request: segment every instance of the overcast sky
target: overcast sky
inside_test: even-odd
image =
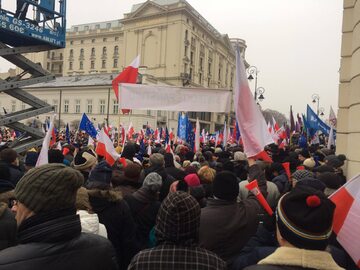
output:
[[[245,39],[247,44],[246,58],[249,63],[256,66],[260,72],[258,76],[258,85],[265,88],[265,99],[262,103],[262,108],[269,108],[281,111],[288,117],[289,106],[293,105],[294,112],[306,112],[306,103],[311,103],[312,94],[317,93],[320,97],[320,107],[325,108],[325,114],[328,115],[330,104],[337,111],[340,58],[342,13],[342,0],[304,0],[298,1],[288,0],[187,0],[190,4],[222,34],[227,34],[232,37]],[[68,26],[91,22],[123,18],[123,14],[131,11],[131,5],[145,1],[137,0],[67,0],[67,20]],[[0,72],[5,72],[9,66],[5,63],[0,61]],[[254,81],[249,85],[253,89]]]

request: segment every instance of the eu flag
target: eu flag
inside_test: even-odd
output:
[[[92,137],[95,138],[96,138],[97,134],[97,132],[95,128],[88,117],[85,113],[83,113],[81,121],[79,127],[79,129],[83,130]]]
[[[69,125],[67,122],[65,133],[67,143],[70,144],[70,134]]]

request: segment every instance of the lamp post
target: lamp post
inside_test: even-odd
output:
[[[255,94],[256,98],[255,101],[256,101],[258,105],[259,103],[259,102],[263,101],[265,98],[263,94],[264,94],[265,90],[263,87],[259,87],[255,90]]]
[[[252,81],[254,78],[255,75],[255,83],[254,98],[256,102],[257,98],[257,76],[259,72],[256,66],[250,66],[247,70],[248,75],[249,73],[248,80]]]
[[[317,115],[319,115],[319,104],[320,96],[317,94],[313,94],[312,97],[312,103],[316,104],[315,103],[317,102]]]
[[[319,110],[319,114],[322,118],[324,115],[324,111],[326,110],[322,107],[320,107]]]

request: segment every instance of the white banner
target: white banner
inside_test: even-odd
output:
[[[206,112],[229,112],[231,101],[231,91],[226,90],[203,88],[187,88],[168,86],[129,84],[120,84],[119,98],[120,102],[119,106],[123,109],[159,110],[172,111],[183,111]]]

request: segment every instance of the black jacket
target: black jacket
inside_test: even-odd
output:
[[[22,177],[24,174],[25,173],[21,171],[20,168],[11,164],[9,166],[11,177],[11,182],[13,183],[14,187]]]
[[[145,169],[144,171],[143,180],[149,173],[154,172],[158,173],[162,178],[162,186],[160,191],[159,200],[162,201],[165,199],[169,192],[169,191],[171,184],[176,180],[171,175],[167,173],[164,167],[157,167],[153,166],[155,167],[150,167]]]
[[[81,233],[81,226],[79,216],[75,215],[75,208],[71,213],[64,211],[56,213],[39,214],[26,219],[19,227],[18,237],[19,241],[19,245],[0,251],[0,270],[36,270],[40,269],[63,270],[73,270],[84,269],[88,270],[117,269],[115,254],[110,242],[103,237],[92,234]]]
[[[13,214],[8,207],[9,206],[5,203],[0,202],[0,250],[2,250],[11,246],[15,245],[16,239],[17,226],[15,218]]]
[[[136,227],[129,208],[126,202],[122,199],[120,194],[114,191],[108,190],[95,190],[88,190],[89,199],[92,209],[99,217],[99,222],[105,225],[109,239],[114,246],[117,256],[119,267],[121,269],[126,269],[132,257],[139,251],[140,247],[136,238]]]

